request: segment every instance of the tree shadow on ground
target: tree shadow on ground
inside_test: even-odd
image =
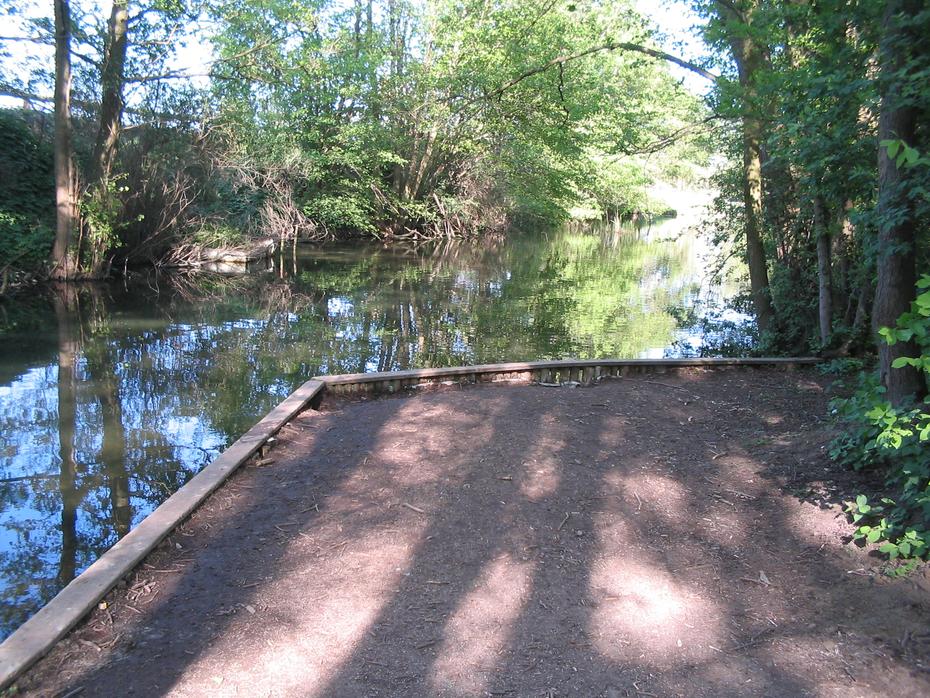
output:
[[[876,577],[865,553],[840,543],[844,523],[828,498],[813,504],[784,493],[798,481],[822,481],[826,429],[810,417],[825,413],[823,386],[807,374],[759,370],[685,374],[614,381],[589,389],[493,386],[425,392],[411,398],[339,403],[323,414],[306,414],[282,436],[271,467],[248,469],[219,491],[149,564],[162,573],[157,596],[141,616],[125,609],[127,598],[114,600],[113,647],[101,655],[71,640],[31,673],[32,688],[83,689],[94,695],[300,695],[304,696],[811,695],[845,691],[921,695],[927,688],[929,593],[915,580],[891,582]],[[52,671],[67,659],[70,676]],[[93,617],[75,637],[96,628]]]

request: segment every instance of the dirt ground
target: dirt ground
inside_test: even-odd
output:
[[[826,457],[828,381],[811,372],[741,369],[613,379],[588,388],[494,385],[428,390],[401,397],[324,404],[322,412],[305,412],[283,431],[266,463],[243,468],[109,598],[107,609],[97,611],[18,683],[24,694],[48,696],[747,696],[930,696],[930,585],[925,572],[897,581],[881,574],[881,560],[844,541],[849,530],[838,503],[858,486],[855,476],[836,470]]]

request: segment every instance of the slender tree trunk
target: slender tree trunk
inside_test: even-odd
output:
[[[818,272],[818,299],[820,339],[822,345],[827,345],[832,327],[832,279],[831,256],[831,244],[825,204],[820,196],[816,196],[813,203],[814,211],[814,226],[816,233],[816,241]]]
[[[754,0],[743,16],[735,15],[729,3],[717,2],[718,15],[735,24],[730,33],[729,43],[737,66],[743,101],[742,110],[744,230],[747,259],[750,275],[750,287],[759,330],[764,333],[772,328],[776,316],[771,302],[766,258],[762,235],[764,220],[762,154],[764,127],[757,113],[759,97],[756,85],[757,72],[766,63],[762,49],[745,31],[751,24],[752,15],[758,3]]]
[[[387,10],[389,27],[388,31],[390,76],[395,78],[397,74],[397,56],[396,47],[398,39],[399,23],[396,0],[388,0],[388,5]]]
[[[851,201],[846,201],[845,205],[838,212],[835,227],[836,234],[831,239],[831,254],[833,262],[832,284],[833,288],[833,304],[834,312],[838,315],[843,305],[852,305],[849,260],[849,251],[855,236],[855,230],[850,217],[850,211],[853,205]]]
[[[428,132],[424,152],[419,161],[414,179],[410,188],[410,198],[414,200],[418,199],[423,188],[423,184],[425,180],[425,176],[432,162],[433,151],[437,135],[437,130],[435,126],[431,126]]]
[[[886,148],[880,146],[878,152],[879,185],[878,202],[879,225],[876,292],[873,310],[873,330],[894,326],[898,317],[909,310],[916,293],[916,262],[914,209],[907,191],[906,174],[888,155]],[[916,110],[903,101],[898,73],[903,70],[907,57],[904,53],[910,39],[909,32],[898,23],[916,15],[923,3],[918,0],[888,0],[883,21],[883,36],[880,46],[881,73],[889,81],[882,96],[878,130],[878,141],[898,139],[913,144],[916,126]],[[899,342],[889,346],[881,337],[877,337],[881,383],[887,389],[886,396],[893,405],[900,405],[910,396],[921,396],[926,388],[922,375],[913,367],[892,368],[892,364],[897,357],[918,356],[918,348],[911,342]]]
[[[377,68],[374,61],[370,60],[374,46],[374,33],[373,0],[368,0],[366,10],[366,29],[365,33],[366,43],[366,59],[369,63],[366,67],[369,72],[369,86],[368,101],[371,118],[373,122],[379,122],[381,118],[381,114]]]
[[[761,153],[762,127],[755,117],[743,116],[743,189],[745,224],[744,228],[747,259],[750,275],[750,287],[759,330],[765,332],[771,329],[774,321],[774,310],[771,302],[766,258],[762,236],[763,214],[763,189]]]
[[[355,66],[357,71],[359,67],[358,64],[361,53],[361,42],[362,20],[363,11],[362,0],[355,0],[354,5],[354,26],[353,37]]]
[[[873,300],[874,290],[870,275],[866,275],[860,286],[858,299],[852,323],[853,331],[853,336],[864,336],[867,331],[869,319],[869,310]]]
[[[75,224],[75,183],[71,140],[72,134],[70,101],[71,97],[70,14],[69,0],[54,0],[55,26],[55,90],[54,161],[56,196],[56,233],[51,259],[51,277],[62,280],[72,278],[77,271],[71,248],[71,239]]]
[[[101,109],[101,118],[94,151],[94,163],[93,180],[103,182],[109,179],[115,159],[119,140],[124,103],[123,98],[125,60],[127,51],[128,7],[128,0],[115,0],[112,6],[101,79],[102,90]]]

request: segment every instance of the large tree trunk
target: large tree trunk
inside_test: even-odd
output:
[[[879,184],[878,203],[879,224],[876,291],[873,312],[873,330],[894,326],[898,317],[909,310],[916,293],[915,223],[913,206],[908,193],[905,173],[888,154],[886,148],[880,146],[878,153]],[[906,62],[905,47],[909,45],[908,32],[899,25],[902,18],[913,17],[923,4],[920,0],[888,0],[883,21],[883,36],[880,47],[881,72],[889,81],[882,96],[878,130],[878,142],[897,139],[913,144],[916,125],[916,110],[903,100],[899,74]],[[887,390],[886,396],[893,405],[899,405],[910,396],[921,396],[925,390],[925,383],[919,371],[911,366],[893,369],[892,364],[897,357],[918,356],[918,348],[911,342],[898,342],[891,346],[878,336],[879,362],[881,381]]]
[[[55,26],[55,83],[54,162],[56,193],[56,233],[51,259],[51,277],[58,279],[70,279],[76,274],[77,266],[71,248],[71,239],[75,224],[75,206],[76,202],[71,137],[72,133],[70,101],[71,95],[70,14],[69,0],[54,0]]]
[[[102,92],[100,124],[94,151],[94,165],[93,180],[106,182],[111,173],[118,146],[123,108],[124,71],[127,47],[128,11],[128,0],[114,0],[108,27],[108,33],[101,79]]]

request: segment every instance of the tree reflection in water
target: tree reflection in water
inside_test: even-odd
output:
[[[661,354],[672,344],[677,329],[671,310],[692,304],[703,275],[691,236],[663,242],[662,237],[680,227],[674,221],[664,230],[568,228],[543,235],[488,242],[480,247],[452,242],[416,248],[352,244],[308,249],[245,275],[148,275],[108,285],[71,285],[51,290],[47,297],[5,303],[0,321],[0,584],[3,590],[0,630],[5,636],[301,382],[314,375],[562,357],[632,357]]]

